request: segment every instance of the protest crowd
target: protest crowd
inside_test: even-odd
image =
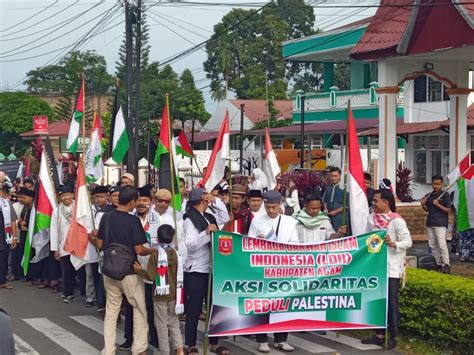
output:
[[[2,204],[0,250],[0,288],[9,289],[23,279],[26,286],[34,286],[53,294],[58,293],[65,303],[83,301],[86,307],[97,307],[97,311],[104,315],[104,354],[115,354],[116,329],[120,313],[124,315],[125,341],[119,349],[130,349],[135,353],[145,353],[149,347],[159,348],[162,354],[197,354],[197,330],[199,320],[205,319],[210,266],[210,245],[213,232],[222,230],[278,242],[298,244],[319,242],[351,235],[351,225],[347,192],[340,186],[341,174],[340,168],[330,168],[329,174],[330,183],[322,195],[318,193],[310,194],[294,202],[293,196],[287,196],[279,178],[273,187],[259,168],[255,170],[248,182],[232,183],[231,179],[225,177],[209,192],[199,184],[188,191],[184,178],[178,180],[183,203],[179,211],[174,210],[172,192],[149,185],[134,188],[134,175],[124,173],[119,184],[112,186],[91,185],[91,209],[94,219],[94,229],[88,232],[88,252],[95,255],[84,265],[77,265],[77,260],[64,248],[74,214],[74,186],[62,185],[58,192],[58,204],[51,216],[48,256],[37,262],[31,262],[36,255],[30,255],[30,263],[25,277],[22,262],[28,231],[29,221],[35,198],[35,183],[31,178],[19,179],[14,184],[2,183],[0,198]],[[370,175],[365,173],[370,210],[366,231],[387,229],[389,291],[388,302],[388,347],[395,348],[399,323],[398,292],[403,275],[406,251],[413,244],[405,220],[396,211],[395,200],[389,179],[380,180],[378,190],[373,189]],[[442,180],[437,175],[433,179],[433,192],[421,201],[423,208],[429,212],[427,224],[430,246],[440,268],[449,273],[449,256],[445,239],[439,237],[447,225],[447,218],[451,205],[448,193],[437,199],[442,193]],[[112,251],[133,259],[133,266],[121,270],[119,262],[109,265],[108,258]],[[288,333],[276,333],[274,346],[281,351],[290,352],[294,349],[287,341]],[[209,337],[210,352],[228,355],[229,349],[219,345],[219,337]],[[256,337],[256,348],[263,353],[270,352],[267,335],[259,333]],[[367,344],[384,345],[385,330],[381,329],[370,338],[361,341]],[[184,337],[181,331],[180,322],[184,322]],[[7,246],[7,234],[12,236]]]

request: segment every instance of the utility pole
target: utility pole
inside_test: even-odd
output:
[[[140,157],[139,154],[139,143],[140,115],[140,92],[141,70],[141,22],[142,0],[137,0],[136,15],[136,29],[135,58],[136,61],[135,66],[135,73],[134,77],[135,81],[135,104],[134,127],[134,134],[135,158],[134,175],[136,184],[138,184],[138,162]]]
[[[133,29],[132,20],[132,9],[130,5],[129,0],[125,0],[125,13],[126,47],[126,94],[127,122],[126,126],[128,135],[131,142],[127,156],[127,172],[133,172],[135,169],[135,145],[133,144],[134,140],[133,119],[133,42],[132,33]]]

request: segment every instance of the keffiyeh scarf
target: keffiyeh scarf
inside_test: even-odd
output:
[[[7,245],[11,244],[12,240],[11,231],[11,211],[9,202],[4,198],[0,198],[0,206],[4,221],[4,228],[5,238]]]
[[[155,280],[155,294],[162,296],[169,295],[170,291],[170,288],[168,276],[168,255],[165,249],[170,249],[174,250],[177,256],[178,265],[177,268],[176,297],[176,305],[175,310],[176,314],[182,314],[184,311],[184,290],[183,286],[184,282],[184,262],[182,257],[178,251],[170,244],[160,244],[158,247],[158,256]]]
[[[293,214],[293,218],[297,219],[296,220],[307,228],[312,230],[317,229],[319,228],[324,221],[330,221],[329,217],[323,212],[320,212],[317,216],[313,217],[309,216],[304,209]]]

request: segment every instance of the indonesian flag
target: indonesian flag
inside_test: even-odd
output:
[[[80,133],[80,129],[82,121],[84,117],[84,77],[82,77],[81,86],[79,92],[75,109],[72,116],[68,135],[67,142],[67,149],[72,153],[76,153],[78,148],[78,140]]]
[[[453,203],[455,207],[457,216],[457,231],[462,232],[474,228],[474,165],[470,165],[471,159],[470,154],[468,154],[448,176],[449,182],[454,186],[454,196]]]
[[[89,183],[95,182],[103,178],[104,174],[104,168],[102,160],[102,133],[101,120],[98,112],[95,112],[94,119],[92,126],[91,138],[91,142],[86,155],[85,169],[87,181]]]
[[[110,148],[112,160],[117,164],[121,164],[129,148],[129,139],[126,128],[125,120],[122,109],[120,105],[120,100],[118,94],[118,89],[117,89],[115,98],[114,111],[113,117],[111,123],[111,137],[109,138],[112,143]]]
[[[348,183],[349,201],[352,232],[353,235],[357,235],[365,233],[369,212],[367,193],[364,178],[364,172],[360,152],[357,134],[355,126],[355,122],[353,116],[352,111],[349,107],[348,112],[347,130],[348,140]]]
[[[263,170],[267,178],[268,183],[268,187],[270,190],[275,188],[277,184],[276,178],[281,172],[280,166],[279,166],[275,152],[273,150],[268,127],[265,127],[265,138]]]
[[[230,157],[229,136],[230,136],[228,111],[227,110],[223,121],[215,144],[213,148],[207,169],[203,179],[202,183],[207,191],[211,191],[223,178],[225,173],[225,168],[227,164],[227,161]]]
[[[35,263],[49,256],[49,230],[51,222],[52,211],[57,207],[56,194],[53,181],[51,176],[45,151],[43,148],[41,157],[38,184],[36,197],[34,205],[31,211],[27,236],[25,241],[24,252],[22,263],[24,274],[27,275],[30,262]],[[31,250],[35,248],[35,256],[31,259]]]
[[[88,233],[91,233],[94,228],[91,208],[84,170],[84,164],[81,156],[78,166],[75,196],[75,204],[68,234],[65,241],[64,250],[70,254],[71,262],[75,268],[77,270],[89,261],[92,255],[91,254],[94,250],[88,239]]]

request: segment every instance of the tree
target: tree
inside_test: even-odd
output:
[[[204,98],[202,92],[198,90],[195,85],[194,78],[190,70],[184,70],[179,79],[179,92],[177,96],[174,100],[175,113],[174,118],[186,121],[196,119],[200,121],[203,125],[210,118],[210,114],[206,111]]]
[[[94,51],[73,51],[61,63],[31,70],[27,74],[27,91],[31,93],[46,95],[60,95],[59,103],[55,109],[57,119],[70,119],[70,117],[78,90],[81,82],[81,74],[84,74],[86,85],[86,99],[90,96],[99,96],[109,94],[114,81],[112,76],[107,73],[107,66],[105,58]]]
[[[18,148],[26,146],[25,142],[21,140],[19,134],[33,129],[33,116],[38,115],[46,115],[50,120],[54,120],[54,112],[48,104],[48,103],[30,94],[18,92],[4,92],[0,94],[0,148],[2,152],[10,152],[10,149],[18,150]]]
[[[259,14],[254,14],[253,10],[234,9],[224,16],[221,22],[214,27],[214,33],[206,47],[208,57],[204,65],[207,75],[211,80],[211,88],[214,98],[220,100],[226,97],[228,90],[232,90],[239,99],[261,99],[272,97],[276,99],[285,98],[288,84],[293,75],[302,69],[301,65],[286,64],[282,59],[282,42],[288,39],[297,38],[314,33],[313,29],[314,19],[313,7],[304,4],[304,0],[279,0],[268,5]]]

